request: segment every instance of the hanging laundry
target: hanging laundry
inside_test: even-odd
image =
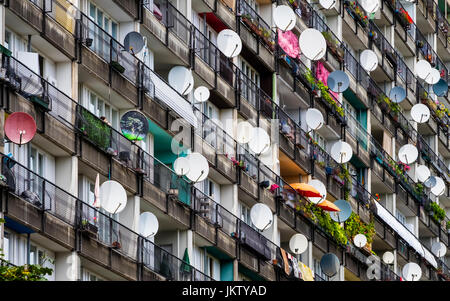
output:
[[[319,61],[317,62],[316,73],[316,78],[321,81],[322,81],[323,84],[327,86],[328,75],[331,73],[325,68],[325,67],[321,61]],[[338,93],[329,90],[329,93],[333,96],[335,101],[338,102]]]
[[[287,255],[289,254],[282,248],[280,248],[280,249],[282,256],[283,260],[284,268],[285,273],[288,275],[290,274],[290,269]]]
[[[298,264],[299,269],[302,276],[302,279],[305,281],[314,281],[314,275],[312,271],[308,266],[303,263],[299,261]]]

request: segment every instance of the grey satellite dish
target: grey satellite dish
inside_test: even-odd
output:
[[[272,212],[268,206],[264,204],[260,203],[257,203],[251,208],[250,213],[250,217],[253,224],[256,228],[262,231],[266,230],[271,225],[273,221],[273,217]]]
[[[139,232],[142,236],[146,238],[154,236],[158,231],[159,227],[159,223],[158,220],[154,214],[150,212],[144,212],[140,214],[139,221]]]
[[[419,265],[413,262],[409,262],[411,263],[408,263],[403,267],[402,272],[404,279],[408,281],[419,281],[422,275],[422,271]]]
[[[143,48],[145,44],[143,37],[139,32],[133,31],[132,31],[125,36],[124,41],[124,47],[126,51],[135,54],[139,53]]]
[[[424,123],[428,121],[430,117],[430,113],[431,115],[429,108],[425,104],[419,103],[413,106],[410,113],[413,120],[418,123]]]
[[[398,156],[400,161],[405,164],[409,164],[413,163],[417,160],[418,156],[418,151],[416,147],[414,145],[410,144],[406,144],[401,147],[398,152]]]
[[[433,254],[440,258],[445,256],[447,252],[447,248],[445,244],[441,242],[434,242],[432,245],[431,250]]]
[[[350,81],[348,75],[344,72],[340,70],[336,70],[329,74],[327,81],[327,84],[329,88],[330,89],[334,92],[339,93],[346,91],[349,86]]]
[[[383,262],[389,265],[394,263],[394,254],[392,252],[388,251],[386,251],[383,255],[382,260],[383,258]]]
[[[431,176],[425,181],[424,182],[424,186],[427,188],[431,188],[435,186],[437,182],[436,178],[435,176]]]
[[[298,234],[293,235],[291,238],[289,242],[289,246],[291,250],[293,253],[298,255],[304,253],[306,250],[308,246],[308,241],[305,235],[297,233]]]
[[[399,103],[403,101],[406,97],[406,92],[404,88],[397,86],[396,86],[392,88],[389,94],[389,97],[391,101],[395,103]]]
[[[446,95],[448,91],[448,84],[444,79],[440,79],[437,83],[433,85],[433,90],[436,96],[437,95],[438,97],[442,97]]]
[[[367,237],[363,234],[357,234],[353,239],[353,241],[356,247],[360,248],[364,247],[367,243]]]
[[[436,184],[432,187],[431,188],[431,193],[436,196],[440,196],[445,192],[446,186],[445,182],[444,181],[441,177],[435,177],[436,181]]]
[[[335,205],[340,209],[340,211],[334,212],[329,212],[331,219],[339,223],[345,222],[350,216],[352,212],[352,210],[351,205],[346,201],[341,199],[335,201],[334,204]]]
[[[322,270],[323,273],[329,277],[334,277],[332,276],[336,275],[339,270],[340,264],[338,257],[334,254],[332,253],[328,253],[323,255],[320,261],[320,266]]]
[[[426,165],[418,165],[416,169],[416,174],[418,181],[422,182],[423,184],[431,175],[431,173],[429,169]]]

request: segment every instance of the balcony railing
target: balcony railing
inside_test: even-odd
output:
[[[213,280],[190,265],[146,239],[98,209],[93,207],[57,186],[4,154],[0,154],[2,162],[2,174],[6,176],[8,184],[8,190],[12,193],[51,215],[82,231],[89,231],[96,240],[138,263],[143,263],[146,267],[170,280]]]

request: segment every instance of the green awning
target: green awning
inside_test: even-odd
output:
[[[5,55],[10,57],[12,54],[12,52],[8,49],[5,47],[1,45],[0,46],[0,53],[6,54]]]
[[[180,267],[181,272],[183,272],[190,273],[191,271],[190,261],[188,253],[188,249],[186,247],[183,258],[183,262]]]

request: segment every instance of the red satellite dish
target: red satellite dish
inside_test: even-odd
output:
[[[10,115],[6,120],[4,125],[5,133],[9,140],[11,140],[13,143],[21,145],[27,143],[32,140],[36,132],[36,124],[34,118],[30,115],[26,113],[22,112],[15,112]]]

